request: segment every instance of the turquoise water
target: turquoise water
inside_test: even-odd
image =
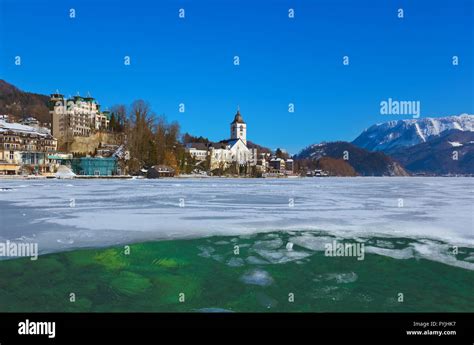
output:
[[[130,311],[174,311],[185,312],[208,311],[261,312],[339,312],[348,311],[365,312],[376,311],[387,312],[474,311],[474,271],[411,255],[405,255],[410,248],[417,245],[418,240],[403,238],[363,238],[366,247],[378,248],[386,253],[401,253],[398,258],[366,252],[362,261],[354,257],[329,257],[316,245],[330,242],[335,238],[315,232],[301,234],[296,232],[272,232],[245,236],[215,236],[211,238],[149,242],[130,245],[129,252],[123,246],[100,249],[77,250],[40,256],[36,262],[26,259],[5,260],[0,262],[0,311],[64,311],[68,312],[91,311],[125,312]],[[459,248],[459,253],[452,259],[460,263],[468,263],[474,253],[473,249]],[[294,241],[292,250],[287,250],[287,243]],[[75,293],[75,302],[71,302],[71,293]]]

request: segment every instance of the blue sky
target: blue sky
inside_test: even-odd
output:
[[[421,101],[421,117],[474,113],[473,58],[473,2],[469,0],[358,0],[192,0],[124,1],[102,0],[0,0],[0,77],[26,91],[48,94],[58,90],[65,95],[90,92],[105,107],[120,103],[130,104],[135,99],[147,99],[155,112],[180,123],[183,131],[217,140],[229,137],[229,126],[238,105],[248,125],[248,139],[271,148],[282,147],[293,153],[314,142],[337,140],[352,140],[365,128],[375,123],[410,117],[401,115],[380,115],[380,102],[388,99]],[[405,19],[397,19],[397,8],[404,8]],[[180,7],[186,10],[185,20],[177,18]],[[288,19],[288,8],[295,8],[295,19]],[[459,55],[459,66],[452,66],[452,55]],[[124,56],[131,56],[131,66],[124,66]],[[288,103],[295,103],[295,113],[288,113]],[[349,67],[342,64],[344,54],[350,57]],[[240,66],[233,66],[234,55],[240,56]],[[68,18],[71,7],[76,10],[76,19]],[[178,113],[179,102],[186,105],[185,113]],[[14,65],[14,56],[21,56],[22,65]]]

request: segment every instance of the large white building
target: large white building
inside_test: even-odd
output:
[[[239,108],[230,125],[230,138],[216,143],[205,144],[199,143],[192,143],[187,145],[186,150],[189,154],[197,160],[205,160],[209,155],[210,159],[210,170],[219,169],[226,169],[232,164],[236,163],[241,166],[255,166],[257,163],[257,148],[249,148],[247,144],[247,126],[240,113]]]
[[[209,148],[208,144],[197,142],[199,143],[190,143],[186,145],[186,152],[188,152],[191,156],[192,157],[198,161],[202,161],[206,160],[209,154]]]
[[[106,129],[109,127],[110,112],[100,112],[100,106],[94,98],[77,96],[67,99],[61,93],[51,94],[50,103],[52,118],[52,135],[62,143],[72,141],[74,137],[87,137],[91,135],[92,131]]]
[[[257,159],[257,149],[252,147],[252,149],[247,146],[247,126],[240,113],[239,108],[233,120],[230,125],[231,138],[227,140],[223,140],[210,146],[210,169],[212,170],[220,168],[224,169],[235,163],[242,166],[245,165],[256,165]]]

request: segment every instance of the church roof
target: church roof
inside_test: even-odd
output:
[[[245,123],[240,113],[240,110],[237,110],[237,112],[232,123],[231,124],[237,123],[241,123],[245,124]]]
[[[222,148],[224,149],[228,146],[232,147],[233,146],[241,139],[227,139],[225,140],[221,140],[221,141],[216,143],[212,143],[211,147],[218,149]]]

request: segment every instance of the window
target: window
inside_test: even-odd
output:
[[[10,151],[10,160],[13,160],[14,158],[14,151]]]

